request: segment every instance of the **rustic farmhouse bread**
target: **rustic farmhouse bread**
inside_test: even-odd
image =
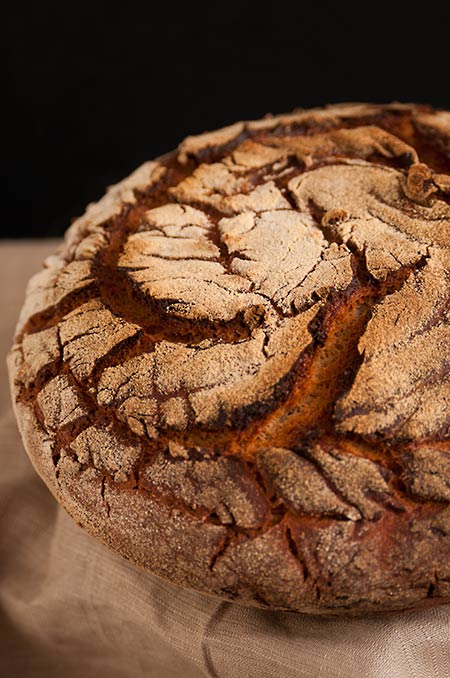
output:
[[[89,532],[138,565],[173,582],[243,603],[293,611],[329,613],[401,609],[450,601],[450,340],[449,317],[450,265],[450,114],[420,106],[351,104],[266,118],[186,139],[175,152],[140,167],[70,227],[64,244],[30,282],[9,361],[13,397],[25,445],[36,469],[61,504]]]

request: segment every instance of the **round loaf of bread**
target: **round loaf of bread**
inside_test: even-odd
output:
[[[140,167],[71,225],[61,248],[30,281],[9,360],[13,397],[25,447],[39,475],[71,516],[94,536],[136,564],[171,582],[241,603],[273,609],[326,614],[395,610],[450,602],[450,113],[414,105],[345,104],[242,123],[184,140],[176,151]]]

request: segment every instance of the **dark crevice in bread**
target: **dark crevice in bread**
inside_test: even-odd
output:
[[[379,113],[369,117],[357,117],[345,120],[345,124],[352,128],[367,124],[376,125],[401,139],[416,150],[423,162],[437,172],[450,172],[450,157],[448,151],[448,139],[436,131],[428,130],[425,126],[418,123],[408,111],[400,110]],[[431,110],[424,105],[421,110],[426,113]]]
[[[107,515],[109,518],[110,511],[110,507],[108,502],[106,498],[105,497],[105,491],[107,479],[107,476],[103,476],[101,482],[101,489],[100,493],[103,501],[106,507]]]
[[[69,292],[60,302],[41,311],[33,315],[26,323],[17,338],[21,340],[25,335],[42,331],[49,328],[57,326],[61,319],[72,311],[77,309],[84,302],[94,299],[98,296],[98,289],[96,284],[92,282],[82,289]]]

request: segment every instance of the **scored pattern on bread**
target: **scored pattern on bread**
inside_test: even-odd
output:
[[[271,117],[186,139],[175,152],[142,166],[72,224],[60,249],[30,282],[9,364],[19,423],[31,459],[60,502],[86,529],[139,565],[174,582],[250,604],[317,613],[405,608],[450,600],[450,322],[450,114],[415,105],[348,105]]]

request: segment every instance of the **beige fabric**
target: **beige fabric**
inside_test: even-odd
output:
[[[60,509],[33,470],[23,450],[11,410],[3,357],[1,362],[0,417],[0,650],[1,674],[9,677],[156,678],[198,678],[206,676],[225,678],[311,678],[447,678],[450,674],[450,606],[417,613],[349,619],[329,619],[248,609],[179,589],[144,573],[88,536]],[[14,324],[23,296],[25,282],[47,254],[56,247],[53,241],[30,243],[3,243],[0,247],[0,351],[4,356],[11,339]]]

